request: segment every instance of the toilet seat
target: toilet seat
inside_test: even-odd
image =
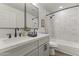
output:
[[[50,49],[49,50],[49,55],[53,56],[54,54],[55,56],[55,49],[56,49],[58,45],[57,46],[56,42],[49,42]]]
[[[49,42],[50,47],[57,47],[58,46],[56,42]]]

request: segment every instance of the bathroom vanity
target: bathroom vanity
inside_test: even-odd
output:
[[[47,34],[38,34],[38,36],[36,37],[29,37],[27,36],[17,38],[19,37],[16,38],[14,38],[8,39],[0,40],[0,56],[48,56],[49,54],[49,35]]]

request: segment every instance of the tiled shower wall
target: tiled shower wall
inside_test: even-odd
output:
[[[54,23],[50,24],[54,26],[53,28],[52,26],[52,31],[54,28],[54,32],[53,31],[52,34],[54,33],[54,34],[57,40],[64,40],[76,42],[79,42],[79,7],[74,7],[76,8],[72,8],[58,12],[54,14],[55,16],[54,15],[52,20],[54,20]]]

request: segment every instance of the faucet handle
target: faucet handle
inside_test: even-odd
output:
[[[9,33],[10,34],[5,34],[9,36],[8,38],[11,38],[11,34]]]
[[[19,28],[15,28],[18,30],[19,32]]]
[[[22,34],[23,33],[19,33],[20,38]]]

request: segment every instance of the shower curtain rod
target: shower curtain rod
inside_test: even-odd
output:
[[[77,6],[73,6],[66,8],[53,12],[46,15],[47,16],[48,16],[55,13],[65,10],[72,8],[79,7],[79,5],[75,5]]]

